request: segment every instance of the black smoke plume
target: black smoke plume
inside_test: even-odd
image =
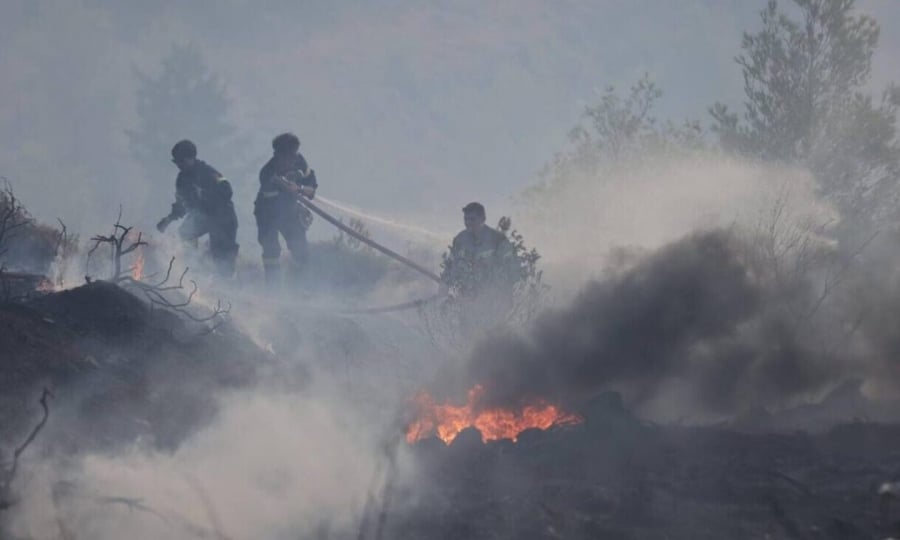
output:
[[[486,389],[482,406],[519,406],[537,399],[550,399],[576,406],[579,400],[605,388],[624,389],[634,403],[656,396],[663,384],[678,381],[691,385],[695,405],[709,412],[728,413],[750,405],[779,404],[820,389],[834,379],[834,360],[811,345],[815,341],[801,331],[802,321],[783,308],[783,296],[806,297],[815,292],[806,279],[795,283],[790,291],[759,278],[747,261],[747,247],[733,232],[720,230],[696,234],[661,249],[621,275],[590,283],[568,308],[544,314],[526,335],[508,333],[491,335],[476,347],[459,385],[443,386],[457,391],[480,383]]]

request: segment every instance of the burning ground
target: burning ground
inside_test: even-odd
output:
[[[858,295],[880,284],[861,282],[873,277],[865,265],[849,271],[848,265],[863,263],[832,261],[807,273],[788,276],[772,275],[754,253],[754,246],[733,232],[717,230],[697,233],[632,262],[630,266],[607,279],[590,282],[568,307],[544,313],[525,331],[492,333],[476,345],[464,369],[449,369],[439,377],[440,383],[432,392],[439,399],[465,396],[468,390],[479,386],[476,408],[523,407],[541,398],[576,409],[581,400],[602,388],[623,391],[630,405],[652,414],[655,401],[666,395],[669,415],[724,418],[759,406],[777,410],[810,400],[816,401],[835,387],[856,378],[896,393],[883,375],[892,371],[896,357],[889,343],[892,295],[884,295],[866,307],[869,316],[859,316],[859,297],[842,296],[836,283]],[[779,263],[792,268],[798,262],[787,259]]]
[[[841,250],[807,229],[779,234],[734,226],[695,232],[654,250],[634,250],[619,257],[568,303],[546,310],[525,327],[488,332],[463,355],[437,347],[421,333],[421,313],[371,316],[342,313],[347,299],[327,295],[267,296],[262,291],[220,289],[235,305],[216,325],[199,324],[175,310],[148,305],[130,265],[119,284],[98,281],[62,291],[40,291],[0,308],[0,345],[11,354],[2,363],[4,472],[18,461],[0,516],[5,535],[15,538],[117,538],[125,528],[136,538],[256,537],[367,538],[649,538],[868,538],[899,533],[895,503],[897,394],[892,374],[894,305],[889,250],[870,242],[869,258],[840,256]],[[52,389],[46,426],[38,399],[44,387]],[[771,250],[786,237],[796,249]],[[30,443],[22,446],[36,425],[42,427]]]
[[[589,283],[568,307],[543,314],[525,331],[490,334],[475,347],[467,363],[438,374],[438,383],[412,400],[413,419],[406,433],[416,470],[385,488],[394,505],[384,536],[403,538],[489,538],[512,537],[571,538],[869,538],[900,533],[896,503],[897,390],[883,374],[891,372],[895,357],[884,339],[893,296],[866,297],[877,317],[853,317],[858,301],[834,291],[844,286],[858,293],[887,285],[872,275],[871,259],[849,261],[833,257],[834,248],[822,243],[813,267],[788,254],[779,263],[802,272],[773,274],[770,260],[759,256],[760,237],[729,230],[700,232],[627,262],[606,278]],[[639,418],[685,418],[700,425],[655,424]],[[866,388],[880,386],[883,399],[873,399]],[[671,409],[660,414],[660,401]]]
[[[436,439],[424,440],[411,449],[411,460],[418,465],[414,481],[401,481],[389,488],[392,501],[384,538],[762,538],[879,538],[897,534],[899,526],[895,487],[881,485],[896,476],[899,465],[895,450],[900,438],[897,426],[859,423],[837,427],[822,434],[788,433],[745,434],[723,427],[661,427],[642,422],[623,409],[613,394],[598,396],[585,410],[584,423],[544,431],[531,430],[520,433],[518,443],[505,441],[482,444],[478,433],[463,431],[448,448]]]
[[[595,2],[441,3],[312,9],[309,3],[222,2],[212,18],[171,2],[135,9],[116,2],[4,2],[2,62],[9,86],[0,107],[7,131],[0,171],[22,187],[46,220],[61,212],[59,227],[36,222],[4,181],[0,188],[0,537],[18,539],[301,538],[366,540],[388,538],[898,538],[900,329],[900,158],[898,86],[890,84],[899,10],[867,0],[699,1],[655,3]],[[257,173],[276,129],[298,129],[325,198],[350,199],[330,206],[359,233],[380,224],[373,234],[435,272],[449,234],[438,233],[439,245],[408,245],[411,235],[458,228],[458,208],[473,199],[486,204],[491,222],[511,213],[528,242],[533,303],[499,327],[462,299],[422,301],[436,286],[405,273],[316,221],[310,231],[310,263],[300,287],[263,291],[253,215]],[[186,136],[231,180],[242,258],[235,281],[210,279],[200,250],[146,235],[171,201],[169,144]],[[193,272],[173,286],[152,283],[173,255]],[[133,221],[105,229],[106,212],[117,205]],[[415,307],[407,312],[377,309],[387,303]]]

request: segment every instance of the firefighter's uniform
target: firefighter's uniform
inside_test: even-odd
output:
[[[312,221],[312,214],[297,200],[297,196],[279,186],[274,178],[281,177],[300,186],[305,186],[315,189],[317,185],[315,172],[309,168],[303,156],[298,153],[288,166],[279,168],[274,157],[265,164],[259,173],[260,189],[256,199],[254,212],[258,229],[258,239],[263,251],[262,255],[267,283],[274,284],[280,282],[281,270],[280,262],[281,248],[279,240],[279,232],[283,236],[293,262],[294,275],[298,275],[307,261],[308,253],[306,232]]]
[[[210,254],[219,273],[224,276],[233,276],[239,246],[236,242],[238,222],[232,200],[232,189],[230,183],[214,168],[201,160],[196,160],[193,166],[186,170],[180,171],[176,179],[176,199],[172,206],[172,210],[167,219],[172,221],[184,218],[178,232],[182,240],[195,245],[199,237],[209,233]]]
[[[517,268],[512,245],[503,233],[485,224],[477,235],[469,230],[463,230],[453,240],[449,255],[445,262],[442,280],[447,286],[462,296],[471,297],[479,296],[489,290],[511,294],[511,289],[518,277],[515,272]]]
[[[512,244],[502,232],[485,225],[477,234],[465,229],[454,238],[449,255],[445,258],[443,272],[441,276],[443,284],[453,296],[452,304],[459,318],[460,330],[468,337],[476,336],[506,319],[513,307],[514,287],[521,274]]]

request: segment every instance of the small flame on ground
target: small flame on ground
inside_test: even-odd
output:
[[[529,428],[547,429],[552,426],[579,423],[583,420],[576,415],[563,412],[560,408],[541,400],[524,407],[520,411],[504,409],[488,409],[478,410],[475,405],[484,391],[482,385],[477,385],[468,392],[466,405],[457,406],[449,403],[437,404],[432,396],[423,392],[413,398],[419,413],[417,418],[408,426],[406,436],[407,442],[412,443],[434,434],[447,444],[451,443],[462,430],[468,427],[476,427],[481,433],[483,442],[502,439],[509,439],[516,441],[519,434]]]
[[[56,287],[52,281],[46,278],[42,278],[37,285],[36,290],[43,293],[51,293],[55,291]]]
[[[134,264],[131,268],[131,276],[133,280],[138,281],[142,281],[144,274],[144,263],[145,261],[144,256],[143,247],[138,247],[137,252],[136,259]]]

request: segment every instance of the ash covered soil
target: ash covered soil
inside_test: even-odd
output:
[[[769,538],[776,539],[885,538],[900,534],[900,501],[894,501],[893,490],[878,491],[900,477],[900,425],[855,421],[810,434],[769,417],[751,424],[708,427],[662,426],[643,421],[629,412],[615,393],[600,393],[578,410],[585,420],[581,424],[522,432],[517,441],[484,442],[473,427],[461,432],[449,446],[432,437],[413,444],[399,442],[384,478],[358,519],[359,531],[320,530],[318,538],[460,539],[465,538]],[[254,385],[266,369],[274,369],[273,358],[228,322],[205,334],[170,312],[149,309],[141,300],[115,285],[96,281],[82,287],[0,307],[0,431],[4,450],[19,444],[40,413],[36,400],[45,386],[55,393],[50,414],[69,418],[77,433],[54,429],[54,439],[28,451],[46,453],[103,451],[140,441],[159,449],[173,449],[216,417],[216,392]]]
[[[73,289],[49,294],[20,303],[0,303],[0,441],[7,449],[18,443],[35,419],[42,388],[49,388],[56,396],[51,413],[71,415],[69,423],[78,426],[78,433],[72,433],[68,444],[80,446],[86,442],[96,449],[105,449],[139,440],[161,449],[174,448],[187,436],[215,415],[214,395],[217,390],[252,385],[271,358],[226,321],[210,333],[164,309],[153,309],[128,291],[112,283],[97,281]],[[69,450],[91,449],[74,447]]]

